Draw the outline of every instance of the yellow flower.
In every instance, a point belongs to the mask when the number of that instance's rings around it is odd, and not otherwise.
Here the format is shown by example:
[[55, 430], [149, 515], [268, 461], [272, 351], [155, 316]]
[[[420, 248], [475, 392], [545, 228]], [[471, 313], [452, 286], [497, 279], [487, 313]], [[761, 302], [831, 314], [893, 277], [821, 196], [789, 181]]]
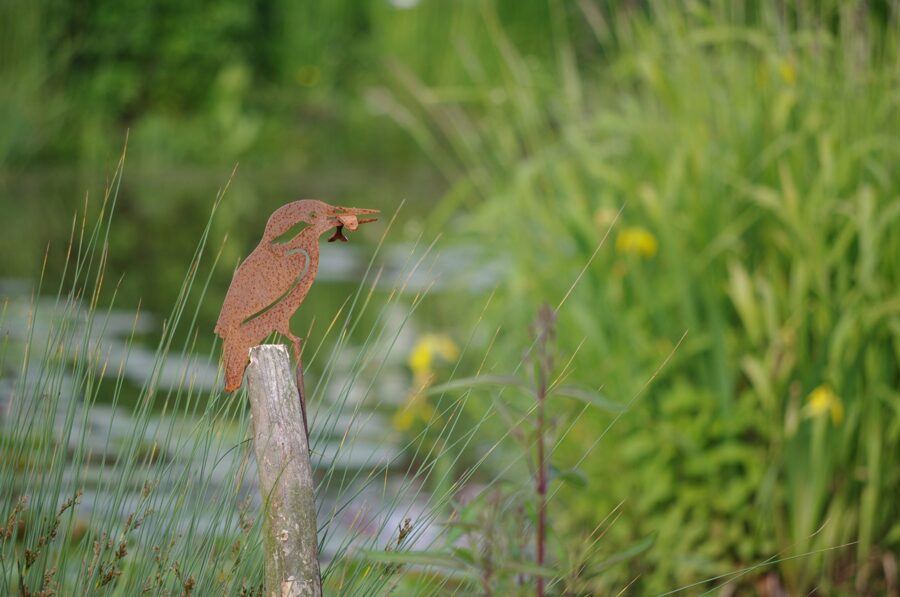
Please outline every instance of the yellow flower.
[[428, 423], [434, 415], [434, 408], [428, 403], [424, 393], [412, 393], [405, 405], [396, 411], [392, 418], [392, 424], [395, 429], [399, 431], [405, 431], [411, 428], [417, 419]]
[[809, 394], [805, 412], [806, 416], [810, 418], [815, 418], [830, 413], [832, 421], [836, 426], [842, 421], [844, 414], [844, 408], [842, 402], [827, 384], [822, 384], [816, 388]]
[[640, 227], [626, 227], [621, 230], [618, 235], [616, 241], [616, 251], [621, 254], [630, 254], [645, 257], [653, 257], [657, 251], [657, 239], [647, 230]]
[[794, 85], [797, 80], [797, 71], [794, 65], [790, 62], [786, 61], [782, 61], [779, 65], [779, 73], [783, 81], [788, 85]]
[[436, 356], [446, 361], [453, 361], [458, 357], [459, 351], [455, 343], [447, 335], [426, 334], [419, 340], [410, 353], [408, 364], [414, 375], [420, 378], [431, 374], [434, 361]]
[[426, 334], [421, 337], [410, 353], [408, 360], [408, 364], [413, 373], [413, 383], [406, 404], [395, 413], [392, 419], [392, 423], [395, 429], [402, 431], [409, 430], [418, 419], [427, 423], [434, 416], [434, 410], [425, 397], [425, 391], [431, 384], [434, 377], [433, 366], [436, 358], [449, 362], [454, 361], [459, 355], [459, 350], [457, 346], [449, 336], [440, 334]]

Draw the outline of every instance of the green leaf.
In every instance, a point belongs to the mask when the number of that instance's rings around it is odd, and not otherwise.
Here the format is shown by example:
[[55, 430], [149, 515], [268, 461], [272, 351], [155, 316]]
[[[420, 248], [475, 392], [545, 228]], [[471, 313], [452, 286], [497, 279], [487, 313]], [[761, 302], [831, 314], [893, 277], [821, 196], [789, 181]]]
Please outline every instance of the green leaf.
[[618, 412], [625, 410], [625, 405], [610, 400], [599, 393], [591, 390], [568, 385], [555, 388], [552, 392], [553, 395], [567, 396], [581, 401], [587, 404], [607, 411]]
[[457, 560], [452, 553], [444, 552], [367, 550], [362, 550], [358, 553], [365, 559], [376, 562], [390, 564], [414, 565], [427, 566], [440, 566], [459, 569], [463, 567], [462, 563]]
[[453, 528], [457, 528], [468, 531], [477, 531], [482, 529], [483, 527], [481, 524], [457, 519], [458, 520], [453, 520], [442, 523], [444, 527]]
[[596, 566], [592, 567], [591, 576], [595, 576], [605, 570], [615, 565], [642, 553], [650, 548], [655, 543], [657, 532], [652, 534], [621, 552], [602, 562]]
[[559, 572], [546, 566], [540, 566], [534, 563], [525, 561], [507, 561], [501, 563], [500, 567], [509, 571], [533, 576], [550, 577], [558, 576]]
[[461, 561], [466, 564], [472, 566], [476, 565], [475, 557], [473, 553], [470, 549], [466, 548], [458, 547], [454, 547], [452, 551], [457, 560]]
[[486, 386], [516, 387], [522, 389], [526, 388], [525, 382], [514, 376], [496, 375], [483, 375], [455, 380], [434, 386], [428, 389], [427, 394], [431, 395], [450, 391], [461, 390], [466, 390], [477, 387]]
[[569, 484], [579, 488], [583, 488], [587, 486], [587, 478], [583, 471], [576, 469], [572, 469], [561, 471], [552, 465], [551, 464], [549, 472], [551, 481], [557, 480], [561, 482]]

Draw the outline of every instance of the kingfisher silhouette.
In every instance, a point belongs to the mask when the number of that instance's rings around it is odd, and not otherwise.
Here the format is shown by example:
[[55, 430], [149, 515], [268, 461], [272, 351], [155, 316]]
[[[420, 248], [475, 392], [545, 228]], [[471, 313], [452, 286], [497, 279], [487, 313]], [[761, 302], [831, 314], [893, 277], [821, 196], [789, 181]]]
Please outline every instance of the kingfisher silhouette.
[[[375, 219], [357, 219], [359, 215], [374, 214], [379, 210], [338, 207], [316, 200], [299, 200], [287, 204], [278, 209], [270, 216], [260, 243], [236, 270], [224, 301], [214, 332], [224, 340], [225, 392], [233, 392], [241, 386], [251, 347], [257, 345], [273, 332], [277, 332], [290, 340], [300, 373], [301, 339], [290, 331], [290, 318], [305, 298], [317, 274], [319, 262], [319, 237], [325, 232], [334, 228], [335, 232], [327, 241], [347, 240], [342, 230], [356, 231], [358, 225], [375, 221]], [[298, 224], [308, 225], [284, 243], [277, 241]]]

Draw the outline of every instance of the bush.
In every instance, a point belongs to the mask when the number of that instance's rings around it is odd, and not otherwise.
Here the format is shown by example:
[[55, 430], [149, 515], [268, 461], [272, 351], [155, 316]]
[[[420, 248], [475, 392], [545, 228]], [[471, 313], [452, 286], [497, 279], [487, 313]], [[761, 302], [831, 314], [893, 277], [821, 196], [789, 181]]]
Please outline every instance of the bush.
[[[528, 315], [540, 299], [559, 300], [561, 350], [579, 350], [573, 369], [581, 381], [593, 381], [617, 399], [636, 396], [685, 331], [686, 338], [633, 412], [621, 419], [586, 464], [592, 488], [590, 500], [570, 495], [572, 528], [625, 500], [622, 516], [609, 535], [611, 549], [654, 529], [661, 533], [649, 558], [610, 578], [626, 583], [640, 573], [642, 592], [662, 591], [772, 558], [784, 585], [800, 595], [814, 586], [878, 590], [881, 556], [896, 551], [900, 537], [896, 496], [900, 491], [898, 398], [900, 311], [896, 290], [900, 281], [900, 182], [898, 178], [897, 31], [880, 12], [829, 3], [809, 9], [751, 11], [729, 3], [682, 2], [605, 15], [585, 1], [580, 16], [557, 10], [546, 31], [557, 40], [557, 63], [531, 61], [507, 38], [491, 10], [484, 13], [503, 71], [495, 81], [471, 80], [464, 105], [403, 75], [398, 101], [421, 116], [406, 123], [439, 162], [460, 172], [446, 204], [466, 208], [457, 240], [471, 243], [504, 264], [487, 318], [504, 325], [498, 348], [514, 359]], [[578, 459], [608, 422], [596, 414], [583, 422], [556, 454], [560, 461]], [[590, 46], [566, 29], [592, 27], [598, 42]], [[611, 226], [611, 242], [593, 254]]]

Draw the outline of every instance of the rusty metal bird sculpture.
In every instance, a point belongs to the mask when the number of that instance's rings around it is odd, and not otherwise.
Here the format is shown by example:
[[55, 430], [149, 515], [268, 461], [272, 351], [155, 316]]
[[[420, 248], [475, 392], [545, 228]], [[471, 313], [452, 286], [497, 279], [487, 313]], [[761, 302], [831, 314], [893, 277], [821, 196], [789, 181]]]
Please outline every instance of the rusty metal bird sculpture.
[[[270, 216], [260, 243], [235, 271], [214, 330], [224, 341], [225, 392], [233, 392], [241, 386], [251, 347], [257, 345], [274, 331], [290, 340], [300, 374], [301, 339], [291, 333], [289, 324], [290, 318], [305, 298], [316, 276], [319, 263], [319, 238], [325, 231], [336, 229], [328, 241], [347, 241], [344, 230], [355, 231], [360, 224], [376, 221], [373, 219], [359, 219], [358, 216], [378, 213], [378, 210], [338, 207], [316, 200], [299, 200], [287, 204], [278, 209]], [[280, 242], [283, 236], [300, 224], [307, 224], [297, 234]]]

